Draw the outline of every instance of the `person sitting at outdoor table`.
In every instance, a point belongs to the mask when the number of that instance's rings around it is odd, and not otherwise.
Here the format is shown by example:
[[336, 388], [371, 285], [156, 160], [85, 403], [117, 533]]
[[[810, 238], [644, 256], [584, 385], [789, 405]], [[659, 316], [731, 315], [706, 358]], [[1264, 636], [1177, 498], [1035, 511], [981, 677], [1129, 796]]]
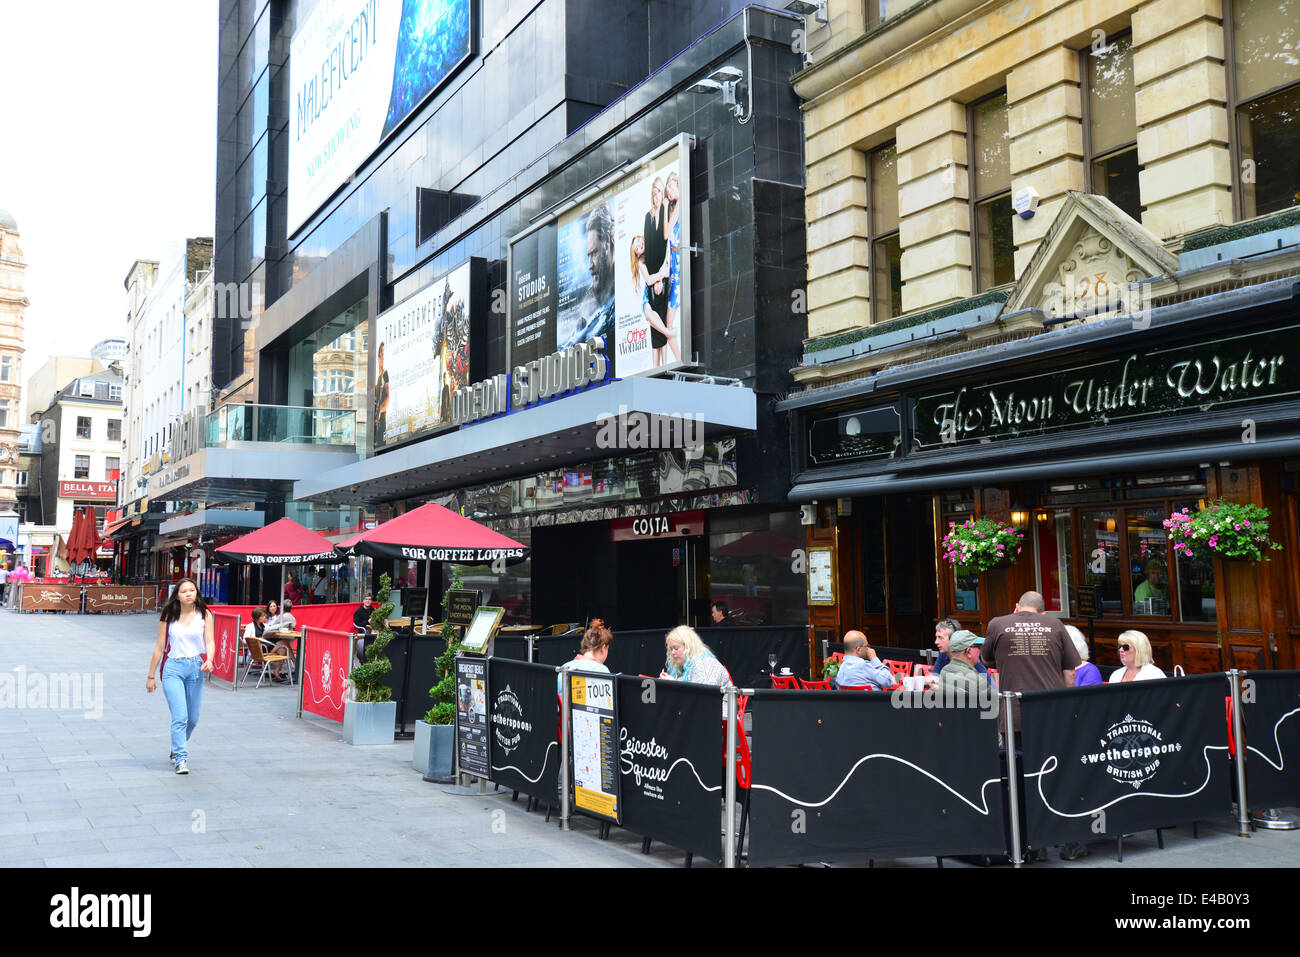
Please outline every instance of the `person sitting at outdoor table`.
[[734, 622], [731, 618], [728, 607], [725, 602], [715, 601], [711, 607], [711, 618], [714, 626], [734, 626]]
[[[609, 668], [605, 665], [613, 638], [611, 632], [599, 625], [593, 625], [586, 630], [580, 643], [580, 654], [572, 660], [560, 666], [560, 671], [595, 672], [609, 674]], [[563, 674], [557, 674], [557, 692], [561, 691], [564, 678]]]
[[659, 678], [724, 687], [729, 684], [730, 679], [726, 669], [691, 627], [682, 625], [673, 629], [666, 634], [667, 662]]
[[1075, 670], [1075, 687], [1102, 685], [1103, 681], [1100, 671], [1097, 666], [1089, 661], [1090, 654], [1088, 646], [1083, 634], [1078, 628], [1072, 625], [1066, 625], [1065, 629], [1071, 638], [1082, 662]]
[[275, 600], [269, 600], [265, 606], [267, 614], [268, 620], [269, 621], [276, 619], [279, 614], [279, 606]]
[[[373, 595], [367, 592], [363, 598], [362, 604], [354, 613], [353, 619], [354, 633], [361, 635], [373, 635], [374, 631], [370, 626], [370, 618], [374, 611]], [[364, 663], [364, 656], [365, 638], [358, 638], [355, 642], [355, 652], [359, 662]]]
[[1161, 669], [1153, 664], [1152, 652], [1148, 636], [1138, 631], [1131, 630], [1120, 633], [1117, 640], [1122, 667], [1113, 672], [1109, 679], [1111, 684], [1140, 680], [1162, 679], [1167, 677]]
[[[952, 635], [961, 629], [960, 625], [955, 619], [947, 618], [937, 623], [935, 629], [935, 645], [940, 652], [933, 666], [931, 673], [935, 675], [941, 674], [943, 669], [950, 661], [949, 643]], [[976, 672], [984, 676], [991, 688], [997, 689], [992, 675], [982, 661], [977, 661], [976, 666]]]
[[[286, 599], [283, 604], [283, 609], [280, 615], [267, 623], [264, 636], [274, 640], [283, 632], [297, 632], [298, 624], [295, 617], [291, 613], [293, 605], [292, 600]], [[285, 662], [277, 662], [273, 667], [273, 680], [277, 683], [287, 683], [289, 679], [282, 674]], [[272, 651], [277, 654], [292, 655], [291, 641], [277, 641]]]
[[857, 630], [851, 630], [844, 635], [845, 652], [839, 670], [834, 679], [834, 683], [838, 688], [851, 687], [869, 687], [875, 690], [885, 690], [896, 684], [896, 679], [868, 642], [864, 633]]
[[951, 634], [949, 640], [949, 651], [950, 659], [938, 675], [938, 688], [943, 692], [960, 690], [968, 695], [977, 695], [982, 691], [980, 684], [982, 680], [975, 666], [979, 661], [984, 638], [964, 629], [958, 629]]

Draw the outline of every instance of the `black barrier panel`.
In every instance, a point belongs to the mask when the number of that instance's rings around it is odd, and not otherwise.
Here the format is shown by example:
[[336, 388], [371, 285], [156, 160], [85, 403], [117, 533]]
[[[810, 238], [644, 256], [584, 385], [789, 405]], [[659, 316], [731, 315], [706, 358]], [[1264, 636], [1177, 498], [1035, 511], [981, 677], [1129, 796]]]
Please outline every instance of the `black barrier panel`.
[[619, 761], [624, 828], [721, 864], [720, 814], [723, 798], [724, 725], [722, 719], [722, 695], [717, 687], [621, 677], [618, 690]]
[[755, 866], [824, 861], [1004, 853], [1003, 802], [997, 743], [997, 723], [978, 707], [926, 707], [927, 695], [906, 693], [762, 691], [750, 699], [753, 724], [750, 860]]
[[528, 646], [526, 637], [515, 635], [504, 635], [499, 633], [493, 640], [492, 651], [494, 657], [528, 662]]
[[1231, 767], [1228, 757], [1224, 674], [1214, 674], [1058, 691], [1026, 692], [1022, 698], [1023, 784], [1027, 820], [1026, 846], [1038, 848], [1110, 837], [1228, 814], [1231, 802]]
[[[446, 648], [445, 643], [441, 637], [414, 636], [407, 632], [395, 632], [393, 640], [387, 645], [384, 652], [393, 666], [382, 682], [392, 690], [391, 700], [397, 701], [396, 726], [404, 731], [422, 718], [434, 703], [427, 692], [436, 684], [436, 661]], [[407, 686], [407, 672], [410, 668], [410, 682]]]
[[1249, 672], [1243, 680], [1242, 704], [1246, 743], [1246, 792], [1250, 808], [1255, 809], [1300, 805], [1300, 671]]
[[560, 761], [558, 737], [558, 706], [556, 672], [552, 667], [494, 657], [489, 660], [488, 688], [490, 713], [489, 758], [492, 768], [492, 780], [506, 789], [516, 790], [552, 805], [558, 804], [558, 772]]
[[581, 638], [576, 636], [568, 637], [548, 636], [536, 639], [536, 663], [545, 664], [555, 667], [572, 660], [579, 654]]
[[[768, 666], [768, 654], [777, 654], [778, 667], [789, 667], [796, 676], [807, 679], [809, 675], [807, 632], [803, 626], [761, 626], [752, 628], [734, 627], [718, 627], [697, 630], [700, 637], [729, 671], [733, 681], [740, 686], [759, 684]], [[664, 668], [667, 657], [665, 638], [670, 628], [614, 632], [615, 638], [606, 664], [612, 671], [624, 674], [658, 676]]]

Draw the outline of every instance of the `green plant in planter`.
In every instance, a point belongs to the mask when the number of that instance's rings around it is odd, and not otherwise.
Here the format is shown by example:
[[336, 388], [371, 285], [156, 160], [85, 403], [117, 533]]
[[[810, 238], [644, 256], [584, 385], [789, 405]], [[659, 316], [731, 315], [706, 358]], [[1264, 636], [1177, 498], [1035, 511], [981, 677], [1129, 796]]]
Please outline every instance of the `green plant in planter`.
[[971, 518], [961, 525], [949, 524], [950, 531], [942, 540], [944, 558], [953, 565], [976, 571], [983, 571], [993, 568], [1014, 563], [1022, 548], [1023, 534], [1005, 523], [988, 518]]
[[[455, 626], [447, 622], [448, 595], [445, 591], [441, 603], [444, 619], [441, 629], [441, 635], [446, 644], [446, 649], [436, 662], [437, 683], [429, 691], [429, 696], [437, 703], [425, 714], [424, 721], [434, 725], [449, 725], [454, 723], [456, 710], [455, 697], [455, 656], [464, 647], [455, 640]], [[459, 589], [464, 586], [459, 566], [453, 566], [453, 579], [449, 590]]]
[[825, 660], [823, 667], [823, 680], [833, 681], [836, 677], [841, 666], [841, 660], [832, 657]]
[[383, 651], [394, 636], [386, 621], [396, 606], [389, 600], [391, 593], [391, 577], [385, 574], [380, 577], [377, 606], [370, 617], [371, 628], [376, 632], [376, 637], [367, 641], [365, 651], [366, 659], [364, 663], [353, 668], [349, 676], [357, 691], [357, 702], [381, 702], [391, 700], [391, 689], [383, 683], [383, 679], [391, 670], [391, 663]]
[[1268, 551], [1281, 550], [1282, 546], [1269, 538], [1270, 511], [1262, 506], [1234, 503], [1218, 500], [1193, 514], [1186, 508], [1169, 516], [1162, 524], [1169, 532], [1176, 556], [1197, 557], [1207, 561], [1213, 558], [1251, 562], [1268, 561]]

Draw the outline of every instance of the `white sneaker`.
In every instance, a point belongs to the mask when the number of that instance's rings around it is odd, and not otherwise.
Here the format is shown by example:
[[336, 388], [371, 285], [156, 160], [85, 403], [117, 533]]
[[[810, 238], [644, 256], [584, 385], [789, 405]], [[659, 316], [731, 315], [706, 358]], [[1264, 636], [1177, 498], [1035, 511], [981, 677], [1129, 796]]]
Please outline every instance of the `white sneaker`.
[[177, 761], [175, 765], [175, 773], [179, 775], [187, 775], [189, 772], [186, 761], [183, 759]]

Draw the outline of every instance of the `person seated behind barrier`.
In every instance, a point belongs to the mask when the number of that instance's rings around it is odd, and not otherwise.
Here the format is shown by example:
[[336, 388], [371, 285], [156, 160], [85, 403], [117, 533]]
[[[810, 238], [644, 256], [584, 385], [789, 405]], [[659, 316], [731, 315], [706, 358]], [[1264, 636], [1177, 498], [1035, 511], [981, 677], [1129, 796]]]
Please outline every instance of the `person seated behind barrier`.
[[[295, 617], [291, 613], [293, 605], [292, 600], [286, 599], [283, 604], [280, 615], [267, 621], [264, 636], [274, 640], [278, 634], [285, 632], [293, 632], [298, 630], [298, 624]], [[285, 662], [277, 662], [272, 668], [273, 680], [277, 683], [288, 683], [288, 678], [282, 674]], [[278, 641], [271, 651], [276, 654], [292, 655], [292, 646], [285, 641]]]
[[724, 687], [731, 683], [727, 671], [693, 629], [687, 626], [678, 626], [667, 633], [665, 640], [667, 652], [667, 660], [659, 678]]
[[[609, 674], [609, 668], [605, 665], [614, 636], [601, 625], [593, 625], [586, 630], [581, 641], [580, 655], [559, 667], [561, 671], [595, 672]], [[564, 675], [557, 673], [557, 693], [562, 691]]]
[[984, 638], [966, 630], [962, 629], [953, 632], [949, 640], [950, 660], [939, 674], [938, 688], [942, 692], [960, 690], [972, 698], [982, 692], [981, 683], [987, 684], [986, 679], [981, 677], [974, 666], [979, 662]]
[[[937, 623], [935, 629], [935, 645], [940, 652], [932, 668], [932, 674], [939, 675], [950, 661], [949, 642], [952, 635], [961, 629], [960, 625], [955, 619], [947, 618]], [[976, 672], [984, 676], [990, 687], [996, 690], [996, 684], [992, 675], [981, 660], [976, 665]]]
[[711, 609], [711, 618], [714, 626], [734, 626], [734, 622], [731, 617], [728, 607], [724, 602], [713, 602]]
[[1122, 667], [1113, 672], [1109, 679], [1110, 684], [1141, 680], [1163, 679], [1167, 677], [1161, 669], [1153, 664], [1151, 647], [1148, 637], [1139, 631], [1131, 630], [1120, 633], [1117, 640]]
[[267, 619], [267, 613], [264, 608], [258, 607], [252, 610], [250, 623], [245, 626], [243, 637], [251, 644], [253, 639], [262, 637], [264, 633]]
[[1075, 670], [1075, 687], [1100, 685], [1104, 682], [1097, 666], [1089, 661], [1090, 654], [1088, 646], [1083, 634], [1078, 628], [1072, 625], [1066, 625], [1065, 629], [1071, 638], [1082, 662]]
[[891, 687], [896, 683], [896, 679], [868, 642], [864, 632], [852, 630], [844, 635], [845, 655], [834, 681], [837, 687], [861, 687], [868, 686], [875, 690], [884, 690]]

